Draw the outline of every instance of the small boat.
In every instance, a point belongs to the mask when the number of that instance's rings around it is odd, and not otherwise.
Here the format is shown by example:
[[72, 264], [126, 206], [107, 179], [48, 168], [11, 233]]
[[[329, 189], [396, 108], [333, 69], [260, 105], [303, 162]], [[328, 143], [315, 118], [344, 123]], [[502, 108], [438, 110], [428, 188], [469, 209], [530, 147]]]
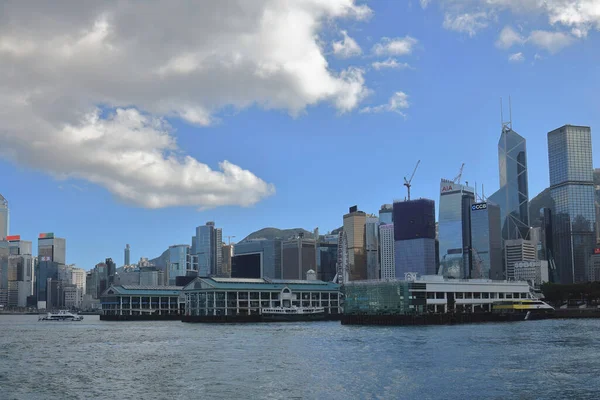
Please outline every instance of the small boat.
[[60, 310], [57, 312], [50, 312], [45, 316], [40, 316], [38, 320], [41, 321], [79, 321], [83, 320], [83, 316], [79, 316], [78, 314], [74, 314], [66, 310]]
[[324, 307], [301, 307], [294, 306], [290, 307], [270, 307], [261, 309], [262, 320], [266, 322], [283, 322], [306, 321], [316, 321], [325, 319], [325, 311]]

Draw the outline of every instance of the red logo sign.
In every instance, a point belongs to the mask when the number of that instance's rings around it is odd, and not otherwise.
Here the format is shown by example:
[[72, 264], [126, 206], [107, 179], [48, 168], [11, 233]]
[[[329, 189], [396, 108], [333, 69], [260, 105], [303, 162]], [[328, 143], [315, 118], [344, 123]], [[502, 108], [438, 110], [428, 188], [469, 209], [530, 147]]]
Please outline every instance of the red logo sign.
[[594, 254], [600, 254], [600, 248], [595, 248], [594, 250]]
[[441, 190], [441, 192], [445, 192], [454, 190], [453, 189], [452, 186], [443, 186]]
[[11, 236], [6, 236], [6, 240], [9, 241], [20, 241], [20, 235], [9, 235]]

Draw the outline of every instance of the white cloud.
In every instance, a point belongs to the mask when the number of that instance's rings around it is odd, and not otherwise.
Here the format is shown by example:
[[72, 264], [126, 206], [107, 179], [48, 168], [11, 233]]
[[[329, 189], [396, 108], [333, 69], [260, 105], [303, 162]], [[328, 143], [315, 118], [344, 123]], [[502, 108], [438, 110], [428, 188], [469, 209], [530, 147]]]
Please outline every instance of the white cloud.
[[508, 58], [509, 62], [516, 63], [524, 62], [525, 58], [522, 52], [518, 52], [518, 53], [511, 54]]
[[377, 70], [384, 69], [404, 69], [411, 68], [409, 64], [407, 63], [403, 63], [399, 62], [394, 58], [389, 58], [383, 61], [378, 61], [374, 62], [371, 64], [373, 68]]
[[[442, 4], [450, 9], [444, 24], [445, 28], [463, 31], [474, 32], [478, 29], [468, 29], [475, 19], [475, 27], [482, 28], [486, 26], [486, 15], [496, 15], [503, 11], [509, 11], [518, 16], [529, 15], [540, 15], [546, 17], [549, 24], [556, 28], [564, 27], [570, 29], [570, 33], [575, 37], [580, 38], [587, 36], [590, 30], [600, 31], [600, 1], [596, 0], [441, 0]], [[475, 16], [480, 16], [478, 20]]]
[[568, 46], [572, 43], [574, 39], [570, 36], [564, 33], [560, 32], [551, 32], [539, 30], [532, 32], [528, 40], [536, 46], [545, 49], [551, 53], [556, 53], [564, 48]]
[[[17, 163], [44, 171], [60, 178], [77, 178], [103, 186], [120, 199], [145, 207], [161, 207], [186, 205], [204, 208], [225, 205], [251, 205], [274, 193], [274, 187], [247, 170], [223, 160], [215, 170], [183, 152], [165, 118], [180, 118], [192, 124], [206, 126], [218, 119], [215, 115], [224, 107], [240, 109], [254, 105], [268, 109], [281, 109], [295, 115], [311, 105], [329, 101], [342, 113], [355, 109], [368, 93], [361, 68], [352, 68], [337, 72], [331, 70], [317, 38], [325, 22], [341, 18], [366, 19], [372, 14], [368, 7], [355, 5], [353, 0], [286, 2], [275, 0], [173, 3], [167, 2], [128, 2], [124, 1], [53, 3], [12, 2], [3, 6], [0, 16], [0, 154]], [[210, 131], [198, 136], [198, 154], [211, 150]]]
[[354, 39], [349, 36], [345, 30], [342, 30], [343, 40], [341, 41], [337, 41], [332, 43], [333, 51], [338, 57], [344, 58], [348, 58], [359, 55], [363, 52], [360, 47]]
[[543, 58], [542, 56], [537, 53], [534, 56], [534, 60], [542, 60]]
[[429, 6], [430, 0], [420, 0], [420, 4], [423, 9], [427, 8], [428, 4]]
[[444, 19], [443, 28], [465, 33], [472, 37], [480, 30], [488, 26], [488, 21], [490, 17], [487, 12], [476, 12], [472, 13], [458, 13], [460, 14], [447, 13]]
[[406, 36], [402, 38], [389, 38], [385, 37], [381, 39], [381, 43], [376, 44], [373, 48], [373, 52], [378, 56], [387, 55], [399, 56], [403, 55], [407, 55], [413, 52], [413, 48], [418, 42], [417, 40], [409, 36]]
[[394, 112], [406, 117], [406, 114], [400, 111], [409, 107], [410, 105], [408, 101], [408, 95], [403, 92], [395, 92], [386, 104], [370, 107], [365, 107], [360, 110], [360, 113], [373, 113], [390, 112]]
[[511, 47], [516, 44], [521, 44], [525, 43], [526, 39], [524, 38], [518, 33], [509, 26], [505, 26], [502, 30], [496, 43], [497, 47], [504, 49], [507, 49]]

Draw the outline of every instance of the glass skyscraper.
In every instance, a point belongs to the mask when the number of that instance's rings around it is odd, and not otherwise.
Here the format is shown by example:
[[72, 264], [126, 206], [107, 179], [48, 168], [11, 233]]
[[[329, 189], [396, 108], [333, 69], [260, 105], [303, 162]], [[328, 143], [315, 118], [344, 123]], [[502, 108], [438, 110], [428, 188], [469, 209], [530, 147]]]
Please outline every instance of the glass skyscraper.
[[426, 199], [419, 199], [407, 201], [395, 202], [393, 206], [395, 267], [397, 279], [404, 279], [406, 273], [411, 272], [423, 275], [436, 275], [435, 224], [435, 201]]
[[442, 179], [440, 186], [440, 194], [438, 232], [440, 265], [439, 274], [449, 277], [466, 279], [471, 277], [472, 264], [471, 247], [471, 225], [470, 221], [471, 211], [471, 206], [474, 202], [474, 189], [448, 180]]
[[222, 266], [222, 229], [216, 228], [214, 222], [210, 221], [204, 225], [196, 227], [196, 236], [193, 237], [192, 252], [194, 259], [192, 263], [197, 268], [199, 276], [204, 277], [217, 275], [221, 272]]
[[176, 285], [177, 277], [186, 276], [187, 272], [191, 268], [190, 261], [190, 246], [183, 244], [181, 245], [175, 245], [169, 246], [169, 262], [167, 267], [168, 273], [169, 285]]
[[260, 254], [259, 263], [262, 258], [262, 272], [259, 268], [259, 278], [265, 278], [282, 279], [282, 240], [278, 239], [252, 239], [236, 244], [233, 248], [233, 253], [236, 263], [236, 270], [240, 271], [249, 269], [242, 263], [255, 261], [249, 257], [242, 258], [237, 256]]
[[0, 194], [0, 240], [4, 240], [9, 234], [9, 214], [8, 201]]
[[590, 258], [596, 242], [595, 221], [595, 197], [593, 177], [593, 166], [591, 132], [590, 127], [566, 125], [548, 133], [548, 147], [550, 182], [551, 195], [554, 202], [554, 207], [552, 211], [553, 241], [555, 261], [560, 283], [569, 283], [586, 281]]
[[502, 258], [502, 247], [500, 210], [498, 206], [492, 203], [475, 203], [471, 205], [472, 265], [471, 278], [476, 278], [503, 280], [504, 278]]
[[529, 233], [528, 190], [527, 160], [526, 151], [526, 140], [512, 129], [511, 124], [503, 124], [501, 136], [498, 144], [499, 166], [500, 189], [489, 197], [489, 201], [495, 203], [500, 207], [502, 224], [502, 240], [526, 239]]
[[357, 206], [350, 207], [348, 214], [343, 215], [343, 229], [346, 235], [348, 255], [349, 280], [367, 280], [367, 258], [365, 248], [365, 234], [367, 214], [358, 210]]

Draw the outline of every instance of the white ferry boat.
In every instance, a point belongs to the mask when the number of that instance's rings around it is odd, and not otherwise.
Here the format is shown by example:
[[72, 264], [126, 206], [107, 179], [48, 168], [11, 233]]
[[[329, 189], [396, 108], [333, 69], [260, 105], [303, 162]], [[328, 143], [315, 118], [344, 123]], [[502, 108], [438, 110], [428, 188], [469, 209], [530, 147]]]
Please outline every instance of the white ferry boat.
[[325, 316], [325, 311], [324, 307], [301, 307], [294, 306], [290, 307], [270, 307], [261, 309], [261, 313], [263, 321], [268, 322], [309, 321], [324, 320]]
[[61, 310], [57, 312], [50, 312], [45, 316], [40, 316], [38, 321], [79, 321], [83, 320], [83, 316], [79, 316], [78, 314], [74, 314], [66, 310]]

